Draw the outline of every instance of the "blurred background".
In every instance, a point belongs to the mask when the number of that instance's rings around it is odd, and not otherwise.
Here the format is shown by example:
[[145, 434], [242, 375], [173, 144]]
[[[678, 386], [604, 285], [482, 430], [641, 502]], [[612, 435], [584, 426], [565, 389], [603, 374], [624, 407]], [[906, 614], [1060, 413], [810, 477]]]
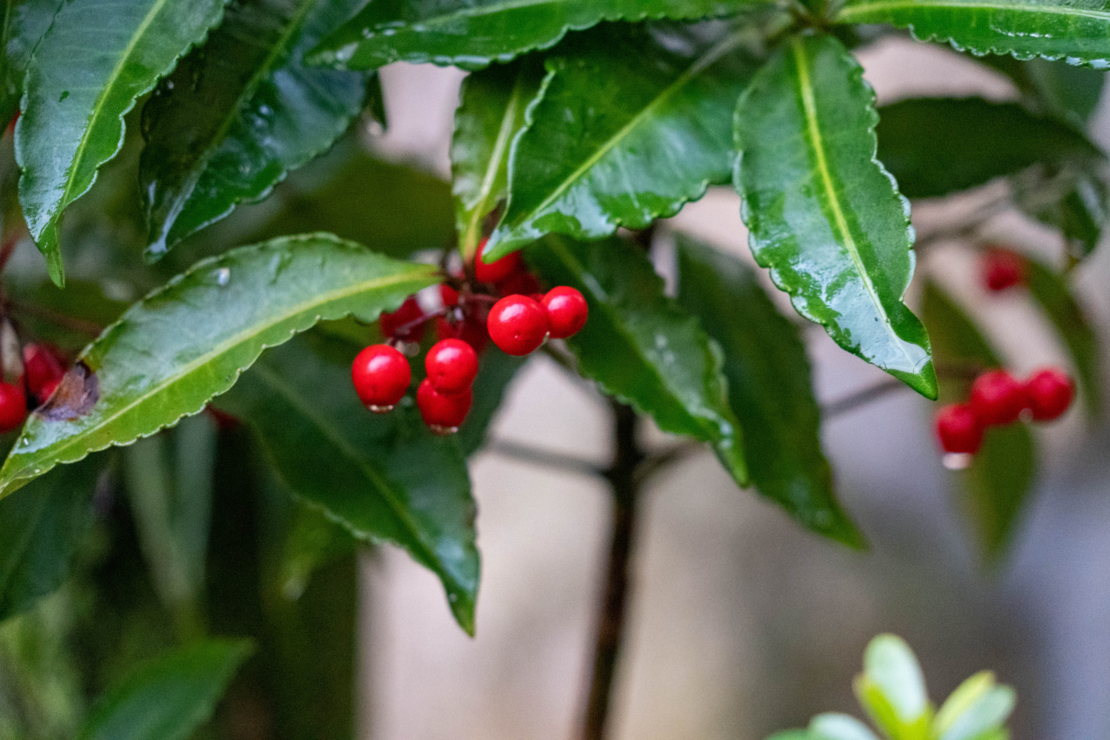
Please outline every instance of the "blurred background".
[[[780, 729], [803, 725], [820, 710], [859, 713], [850, 688], [867, 641], [882, 630], [903, 635], [917, 651], [935, 701], [979, 668], [992, 668], [1019, 693], [1013, 724], [1014, 738], [1110, 739], [1110, 470], [1106, 422], [1088, 424], [1077, 411], [1050, 427], [1038, 427], [1039, 477], [1008, 559], [985, 568], [960, 510], [953, 474], [943, 468], [930, 430], [933, 406], [906, 389], [826, 421], [822, 431], [842, 502], [870, 540], [870, 550], [857, 554], [808, 534], [750, 491], [739, 491], [709, 452], [689, 458], [653, 479], [645, 498], [636, 551], [629, 631], [617, 676], [614, 737], [630, 740], [758, 740]], [[607, 534], [609, 496], [602, 480], [515, 461], [488, 450], [473, 465], [484, 573], [474, 640], [466, 637], [452, 621], [437, 580], [399, 551], [383, 547], [361, 564], [360, 737], [378, 740], [558, 740], [569, 737], [583, 705]], [[588, 384], [571, 381], [543, 356], [535, 358], [516, 381], [491, 435], [601, 463], [610, 455], [607, 405]], [[447, 176], [449, 142], [462, 72], [394, 64], [382, 71], [390, 129], [366, 138], [380, 155]], [[979, 285], [976, 259], [964, 244], [938, 243], [919, 259], [915, 288], [926, 273], [936, 278], [971, 311], [1016, 372], [1069, 361], [1054, 334], [1020, 293], [987, 296]], [[1017, 98], [1008, 79], [944, 48], [889, 38], [858, 53], [881, 104], [919, 95], [982, 95], [996, 101]], [[749, 259], [737, 195], [722, 187], [686, 209], [660, 233], [659, 270], [669, 269], [669, 231], [682, 230]], [[882, 380], [886, 375], [839, 349], [818, 329], [805, 334], [820, 401], [829, 403]], [[1057, 235], [1014, 214], [1001, 214], [989, 223], [989, 236], [1050, 262], [1062, 259]], [[1105, 245], [1075, 272], [1080, 299], [1096, 329], [1110, 325], [1110, 258]], [[958, 201], [916, 207], [913, 221], [921, 234], [967, 205]], [[1094, 140], [1110, 146], [1110, 114], [1105, 97], [1094, 119]], [[647, 429], [648, 438], [662, 445], [663, 435]]]

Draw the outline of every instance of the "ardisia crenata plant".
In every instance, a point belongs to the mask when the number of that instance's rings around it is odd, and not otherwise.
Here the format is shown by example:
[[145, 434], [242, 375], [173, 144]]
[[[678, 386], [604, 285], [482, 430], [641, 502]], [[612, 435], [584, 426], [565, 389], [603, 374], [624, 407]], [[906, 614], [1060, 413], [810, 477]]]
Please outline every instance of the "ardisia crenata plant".
[[[1013, 538], [1036, 474], [1036, 445], [1028, 424], [1061, 418], [1077, 393], [1091, 419], [1103, 408], [1098, 342], [1072, 291], [1071, 274], [1097, 246], [1109, 208], [1105, 155], [1084, 132], [1110, 66], [1110, 2], [1102, 0], [173, 0], [11, 0], [2, 6], [0, 141], [0, 427], [9, 450], [0, 480], [0, 664], [1, 709], [0, 731], [22, 738], [186, 738], [207, 722], [209, 737], [225, 737], [246, 712], [275, 738], [353, 737], [357, 551], [378, 542], [400, 547], [439, 578], [458, 626], [472, 635], [481, 573], [468, 461], [482, 446], [506, 389], [535, 353], [592, 382], [612, 405], [613, 460], [602, 468], [502, 439], [489, 451], [596, 473], [611, 485], [614, 516], [590, 682], [577, 736], [604, 738], [623, 627], [640, 493], [649, 477], [692, 450], [711, 449], [737, 486], [752, 489], [815, 534], [861, 549], [866, 537], [839, 503], [819, 436], [819, 423], [902, 387], [953, 403], [936, 413], [936, 432], [987, 560], [999, 559]], [[860, 699], [890, 739], [1000, 740], [1010, 697], [986, 675], [972, 679], [934, 716], [908, 649], [882, 637], [869, 650]], [[781, 312], [748, 262], [680, 234], [664, 221], [712, 187], [734, 187], [754, 258], [799, 314], [890, 380], [819, 408], [798, 318]], [[377, 70], [396, 61], [466, 69], [451, 147], [451, 182], [373, 154], [373, 132], [389, 126]], [[935, 271], [944, 241], [979, 251], [984, 289], [1040, 307], [1071, 358], [1017, 381]], [[946, 43], [1011, 84], [1015, 99], [912, 98], [879, 107], [853, 51], [908, 29], [919, 40]], [[937, 199], [968, 191], [973, 205], [916, 238], [909, 199]], [[1014, 211], [1058, 234], [1043, 245], [1000, 243], [989, 222]], [[864, 740], [871, 732], [845, 718], [822, 719], [795, 737]], [[672, 447], [650, 448], [639, 433], [645, 419], [674, 438]], [[989, 723], [961, 729], [986, 701], [997, 707]], [[34, 660], [9, 647], [17, 639], [43, 646]]]

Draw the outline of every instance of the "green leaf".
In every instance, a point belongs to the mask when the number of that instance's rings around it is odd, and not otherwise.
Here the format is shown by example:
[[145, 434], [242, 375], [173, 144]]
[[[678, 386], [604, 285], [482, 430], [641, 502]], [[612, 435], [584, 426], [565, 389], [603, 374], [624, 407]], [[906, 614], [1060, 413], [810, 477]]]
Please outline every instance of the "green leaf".
[[877, 740], [875, 734], [864, 724], [850, 715], [835, 713], [824, 713], [814, 717], [809, 726], [811, 734], [822, 740]]
[[1018, 103], [994, 103], [978, 98], [922, 98], [905, 100], [879, 109], [881, 119], [877, 128], [878, 157], [896, 178], [903, 193], [912, 198], [943, 196], [983, 184], [994, 178], [1011, 175], [1038, 163], [1057, 165], [1072, 160], [1102, 159], [1102, 153], [1087, 138], [1070, 126], [1052, 118], [1036, 115]]
[[165, 0], [71, 0], [65, 3], [38, 47], [27, 72], [23, 114], [16, 132], [16, 156], [21, 168], [20, 201], [30, 233], [47, 260], [52, 279], [61, 286], [65, 280], [59, 241], [59, 225], [65, 208], [92, 187], [99, 167], [117, 154], [124, 140], [123, 116], [133, 107], [137, 98], [151, 90], [161, 76], [169, 72], [190, 47], [200, 42], [222, 18], [224, 0], [193, 0], [184, 3]]
[[1064, 168], [1057, 172], [1049, 171], [1045, 175], [1055, 175], [1042, 182], [1018, 183], [1014, 199], [1019, 207], [1041, 221], [1060, 230], [1065, 240], [1069, 255], [1075, 259], [1081, 259], [1090, 255], [1100, 241], [1103, 230], [1110, 219], [1110, 189], [1101, 171], [1103, 162], [1091, 161]]
[[1110, 31], [1110, 7], [1105, 0], [1078, 0], [1072, 3], [1056, 0], [904, 0], [848, 0], [834, 15], [833, 22], [859, 24], [887, 24], [910, 29], [916, 39], [950, 43], [955, 49], [981, 55], [989, 53], [1009, 54], [1022, 60], [1037, 56], [1049, 59], [1066, 59], [1069, 64], [1085, 64], [1102, 70], [1110, 66], [1110, 46], [1105, 42]]
[[1025, 62], [1010, 61], [1021, 68], [1021, 74], [1014, 79], [1025, 94], [1034, 96], [1039, 104], [1062, 119], [1082, 130], [1097, 107], [1106, 81], [1106, 71], [1075, 66], [1063, 62], [1033, 59]]
[[0, 128], [6, 128], [18, 109], [23, 92], [24, 77], [34, 49], [48, 28], [63, 0], [5, 0], [0, 10]]
[[454, 440], [434, 436], [425, 426], [410, 401], [386, 415], [373, 415], [362, 406], [350, 385], [350, 363], [357, 349], [343, 343], [316, 341], [317, 352], [303, 339], [264, 356], [219, 405], [250, 423], [286, 485], [364, 541], [388, 541], [405, 548], [415, 560], [436, 573], [444, 584], [452, 610], [463, 629], [473, 634], [479, 567], [474, 528], [475, 511], [464, 457]]
[[301, 503], [296, 506], [282, 549], [277, 576], [279, 589], [284, 599], [292, 601], [299, 599], [309, 585], [314, 573], [327, 564], [354, 551], [357, 541], [349, 531], [335, 522], [317, 508]]
[[864, 659], [864, 673], [857, 677], [855, 684], [857, 697], [875, 723], [893, 740], [929, 740], [932, 713], [920, 667], [911, 649], [902, 639], [885, 633], [873, 639], [866, 649]]
[[944, 734], [960, 716], [970, 708], [975, 705], [978, 700], [995, 686], [995, 675], [989, 671], [982, 671], [964, 680], [951, 694], [937, 713], [934, 723], [934, 731], [939, 734]]
[[[989, 560], [1002, 555], [1011, 538], [1036, 475], [1036, 451], [1031, 433], [1023, 423], [987, 430], [982, 448], [975, 456], [971, 467], [960, 474], [964, 503], [981, 547]], [[923, 313], [930, 328], [938, 363], [944, 366], [978, 369], [1001, 366], [997, 356], [977, 329], [956, 305], [933, 283], [927, 282], [924, 289]], [[944, 395], [952, 400], [966, 400], [968, 383], [961, 388], [944, 387]]]
[[914, 263], [908, 202], [899, 195], [889, 174], [876, 159], [874, 93], [862, 78], [862, 68], [838, 41], [827, 36], [796, 36], [783, 45], [757, 75], [739, 103], [736, 114], [736, 143], [740, 151], [734, 184], [743, 199], [742, 214], [750, 232], [750, 245], [759, 264], [770, 268], [773, 281], [789, 294], [798, 313], [823, 325], [836, 343], [903, 381], [926, 397], [936, 398], [937, 386], [926, 330], [901, 300], [912, 278]]
[[[49, 404], [31, 415], [17, 444], [0, 471], [0, 498], [60, 463], [72, 462], [112, 445], [126, 445], [201, 410], [210, 398], [231, 388], [240, 372], [251, 365], [265, 348], [279, 344], [320, 321], [352, 314], [365, 321], [374, 321], [382, 310], [394, 310], [407, 295], [436, 282], [434, 267], [394, 261], [324, 233], [285, 238], [233, 250], [219, 257], [203, 261], [136, 304], [81, 353], [79, 360], [95, 373], [100, 397], [87, 412], [72, 419], [51, 420], [66, 415], [68, 407], [52, 408]], [[79, 384], [79, 367], [66, 378]]]
[[748, 485], [748, 474], [738, 422], [728, 404], [720, 351], [696, 320], [663, 294], [663, 283], [642, 251], [623, 239], [614, 238], [601, 242], [588, 243], [553, 237], [525, 250], [525, 258], [545, 282], [554, 285], [568, 285], [582, 292], [589, 305], [589, 318], [584, 328], [566, 343], [578, 359], [580, 370], [608, 393], [634, 406], [641, 412], [651, 416], [662, 431], [684, 435], [712, 444], [726, 469], [740, 485]]
[[396, 61], [480, 67], [496, 61], [506, 62], [526, 51], [547, 48], [558, 42], [569, 30], [583, 30], [604, 21], [635, 21], [664, 18], [687, 20], [723, 16], [767, 4], [762, 0], [531, 0], [523, 3], [518, 0], [374, 0], [324, 41], [309, 56], [309, 62], [353, 69], [374, 69]]
[[1011, 713], [1016, 703], [1016, 696], [1012, 688], [1005, 686], [994, 686], [981, 695], [972, 703], [954, 720], [949, 728], [941, 734], [939, 740], [976, 740], [985, 734], [994, 730], [1004, 723]]
[[608, 26], [568, 39], [545, 64], [552, 75], [540, 99], [527, 110], [528, 125], [513, 145], [509, 169], [509, 199], [505, 215], [490, 239], [488, 254], [492, 257], [511, 252], [551, 231], [589, 240], [613, 234], [619, 226], [642, 229], [657, 218], [675, 215], [685, 203], [702, 197], [710, 184], [728, 183], [732, 153], [731, 128], [735, 104], [757, 67], [751, 48], [755, 38], [752, 28], [707, 34], [705, 28], [656, 24], [642, 27]]
[[202, 227], [228, 215], [239, 202], [261, 200], [289, 172], [327, 150], [341, 136], [361, 110], [371, 75], [305, 67], [301, 56], [360, 5], [361, 0], [243, 0], [228, 7], [224, 21], [203, 46], [185, 58], [158, 89], [143, 110], [143, 129], [147, 143], [142, 155], [140, 177], [150, 229], [148, 254], [159, 255]]
[[1037, 261], [1026, 259], [1025, 283], [1032, 297], [1040, 306], [1057, 331], [1068, 350], [1076, 367], [1090, 416], [1097, 419], [1102, 405], [1101, 391], [1102, 373], [1098, 337], [1074, 297], [1064, 277]]
[[96, 458], [69, 467], [54, 475], [37, 480], [15, 495], [0, 502], [0, 620], [6, 619], [30, 607], [37, 599], [54, 591], [67, 577], [72, 560], [94, 518], [92, 501], [98, 475], [103, 467], [103, 460]]
[[460, 428], [457, 438], [460, 447], [464, 454], [469, 457], [480, 449], [486, 440], [486, 435], [511, 383], [526, 362], [527, 358], [514, 357], [501, 352], [489, 351], [482, 355], [478, 374], [473, 385], [473, 404], [465, 422]]
[[460, 104], [455, 116], [455, 128], [451, 149], [453, 188], [456, 204], [456, 219], [461, 251], [465, 255], [474, 255], [484, 232], [484, 220], [507, 195], [510, 146], [525, 124], [525, 111], [534, 103], [550, 73], [546, 73], [539, 59], [530, 58], [507, 65], [496, 65], [469, 75], [463, 83]]
[[174, 650], [136, 669], [98, 702], [80, 735], [80, 740], [185, 740], [211, 717], [219, 700], [236, 671], [252, 651], [251, 642], [243, 640], [210, 640]]
[[680, 236], [678, 242], [679, 304], [698, 318], [707, 332], [723, 349], [729, 401], [743, 429], [748, 466], [754, 486], [810, 529], [858, 548], [863, 544], [862, 537], [840, 507], [834, 496], [830, 467], [823, 454], [819, 437], [820, 413], [812, 392], [809, 363], [797, 328], [780, 314], [758, 283], [754, 272], [738, 259]]

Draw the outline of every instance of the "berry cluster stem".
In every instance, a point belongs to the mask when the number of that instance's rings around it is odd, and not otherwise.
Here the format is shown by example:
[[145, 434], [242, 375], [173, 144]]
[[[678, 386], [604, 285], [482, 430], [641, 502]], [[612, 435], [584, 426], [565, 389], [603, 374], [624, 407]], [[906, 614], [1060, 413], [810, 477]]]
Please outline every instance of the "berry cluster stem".
[[605, 739], [615, 672], [623, 639], [630, 582], [630, 569], [633, 540], [635, 534], [642, 477], [637, 475], [638, 468], [646, 456], [639, 443], [636, 431], [636, 415], [631, 407], [613, 401], [614, 441], [614, 457], [604, 476], [609, 481], [613, 499], [611, 534], [605, 585], [598, 615], [593, 664], [586, 707], [579, 740], [601, 740]]

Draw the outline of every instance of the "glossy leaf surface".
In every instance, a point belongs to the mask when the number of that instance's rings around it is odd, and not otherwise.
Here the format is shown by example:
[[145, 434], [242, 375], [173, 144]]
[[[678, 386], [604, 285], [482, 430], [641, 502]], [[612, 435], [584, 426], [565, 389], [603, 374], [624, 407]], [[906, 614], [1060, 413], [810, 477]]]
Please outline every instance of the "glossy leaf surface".
[[584, 240], [613, 234], [619, 226], [643, 229], [656, 218], [674, 215], [686, 202], [700, 198], [710, 184], [728, 183], [732, 154], [731, 125], [736, 102], [757, 67], [749, 46], [754, 38], [750, 31], [708, 34], [703, 29], [657, 24], [643, 27], [608, 26], [570, 38], [545, 64], [553, 74], [542, 96], [528, 112], [528, 126], [513, 146], [509, 178], [509, 201], [503, 219], [490, 238], [489, 255], [494, 256], [515, 250], [549, 232], [562, 233]]
[[16, 155], [23, 172], [19, 188], [22, 208], [30, 233], [47, 259], [51, 276], [60, 286], [65, 279], [59, 241], [59, 222], [66, 207], [92, 187], [98, 168], [117, 154], [123, 142], [123, 117], [194, 44], [199, 44], [223, 16], [224, 0], [193, 0], [184, 3], [165, 0], [72, 0], [63, 6], [37, 49], [27, 74], [23, 116], [16, 132]]
[[0, 496], [10, 492], [59, 463], [71, 462], [111, 445], [125, 445], [201, 410], [208, 400], [231, 387], [242, 370], [250, 366], [266, 347], [277, 345], [322, 319], [335, 319], [350, 314], [370, 322], [383, 310], [394, 310], [406, 296], [436, 281], [432, 267], [395, 261], [329, 235], [303, 235], [236, 249], [202, 262], [133, 306], [78, 357], [96, 374], [100, 397], [85, 414], [66, 420], [51, 420], [67, 410], [62, 407], [52, 414], [49, 404], [33, 414], [0, 473]]
[[529, 58], [505, 66], [498, 65], [470, 74], [463, 83], [460, 106], [456, 113], [451, 151], [453, 190], [456, 202], [456, 218], [461, 252], [468, 257], [477, 253], [477, 246], [484, 234], [484, 220], [507, 196], [510, 149], [514, 140], [525, 124], [525, 112], [538, 96], [548, 73], [539, 59]]
[[375, 0], [330, 36], [310, 56], [309, 61], [354, 69], [374, 69], [396, 61], [479, 67], [495, 61], [506, 62], [525, 51], [553, 46], [570, 30], [583, 30], [604, 21], [636, 21], [665, 18], [686, 20], [723, 16], [764, 4], [759, 0], [528, 0]]
[[1033, 299], [1038, 303], [1064, 343], [1075, 365], [1090, 415], [1097, 418], [1102, 405], [1101, 360], [1097, 335], [1073, 295], [1064, 277], [1042, 264], [1033, 260], [1027, 260], [1025, 282]]
[[0, 107], [0, 126], [5, 128], [18, 110], [23, 92], [24, 75], [36, 45], [46, 31], [61, 4], [61, 0], [6, 0], [0, 8]]
[[[984, 443], [969, 469], [960, 474], [965, 509], [980, 544], [988, 558], [996, 558], [1002, 554], [1010, 541], [1035, 478], [1036, 468], [1036, 451], [1031, 433], [1023, 423], [987, 430]], [[924, 291], [923, 312], [930, 329], [938, 362], [948, 366], [987, 369], [1002, 365], [985, 339], [955, 303], [932, 283], [927, 283]], [[945, 385], [942, 400], [949, 402], [964, 401], [967, 397], [969, 383]]]
[[994, 103], [978, 98], [920, 98], [901, 101], [879, 109], [878, 157], [895, 177], [903, 194], [911, 198], [943, 196], [983, 184], [995, 178], [1014, 174], [1035, 164], [1059, 165], [1070, 160], [1099, 160], [1102, 152], [1075, 129], [1052, 118], [1035, 115], [1018, 103]]
[[105, 695], [94, 709], [80, 735], [80, 740], [185, 740], [211, 717], [227, 685], [252, 649], [249, 641], [210, 640], [174, 650], [138, 668]]
[[346, 344], [300, 339], [262, 358], [219, 405], [250, 423], [267, 450], [269, 458], [289, 488], [363, 540], [391, 542], [405, 548], [415, 559], [441, 577], [452, 609], [461, 626], [473, 633], [479, 565], [474, 526], [475, 511], [464, 457], [455, 441], [431, 434], [410, 401], [388, 414], [373, 415], [360, 403], [350, 383], [350, 364], [357, 349]]
[[1021, 59], [1039, 56], [1051, 59], [1064, 59], [1073, 64], [1086, 64], [1102, 70], [1110, 64], [1110, 46], [1106, 41], [1110, 31], [1110, 5], [1104, 0], [1078, 0], [1071, 2], [1055, 0], [869, 0], [848, 0], [834, 16], [834, 22], [860, 24], [889, 24], [908, 29], [920, 40], [951, 43], [954, 48], [980, 54], [1009, 54]]
[[752, 482], [760, 492], [778, 503], [808, 528], [853, 546], [861, 546], [862, 538], [835, 500], [830, 467], [823, 454], [819, 436], [820, 413], [812, 390], [809, 363], [797, 328], [779, 313], [758, 283], [754, 272], [739, 260], [709, 247], [679, 238], [679, 304], [698, 318], [705, 329], [723, 350], [729, 402], [744, 432], [745, 449]]
[[862, 78], [862, 69], [840, 42], [828, 36], [797, 36], [782, 46], [756, 76], [736, 111], [736, 143], [740, 151], [734, 183], [743, 200], [742, 214], [750, 232], [749, 243], [759, 264], [770, 268], [773, 282], [788, 293], [800, 315], [822, 324], [839, 345], [902, 380], [926, 397], [936, 397], [936, 380], [924, 327], [902, 301], [914, 268], [908, 203], [899, 195], [889, 174], [876, 159], [874, 93]]
[[653, 418], [661, 430], [711, 443], [727, 470], [740, 485], [748, 485], [748, 474], [739, 425], [728, 403], [721, 353], [695, 319], [663, 294], [663, 283], [642, 251], [622, 238], [588, 243], [553, 237], [526, 250], [526, 259], [543, 279], [551, 285], [569, 285], [581, 291], [589, 305], [589, 318], [583, 329], [566, 343], [578, 359], [580, 370], [607, 393], [629, 403]]
[[31, 607], [37, 599], [54, 591], [67, 576], [72, 559], [94, 519], [94, 513], [92, 501], [98, 474], [103, 466], [103, 459], [89, 459], [50, 476], [38, 479], [16, 494], [0, 502], [0, 621]]
[[239, 202], [260, 200], [290, 171], [325, 151], [341, 136], [361, 110], [370, 75], [304, 66], [302, 55], [358, 8], [361, 0], [254, 0], [230, 5], [222, 25], [162, 83], [142, 113], [146, 145], [142, 157], [140, 177], [150, 229], [149, 253], [160, 254], [197, 230], [227, 215]]

